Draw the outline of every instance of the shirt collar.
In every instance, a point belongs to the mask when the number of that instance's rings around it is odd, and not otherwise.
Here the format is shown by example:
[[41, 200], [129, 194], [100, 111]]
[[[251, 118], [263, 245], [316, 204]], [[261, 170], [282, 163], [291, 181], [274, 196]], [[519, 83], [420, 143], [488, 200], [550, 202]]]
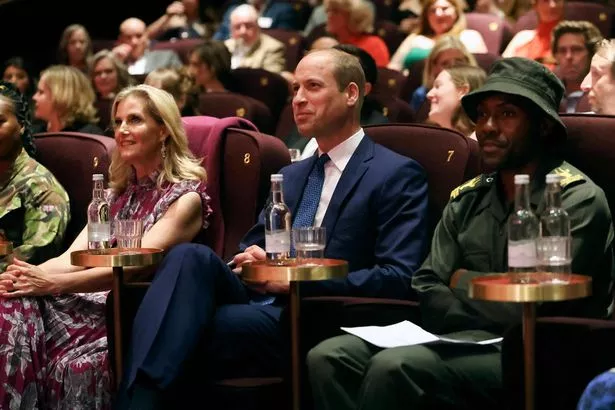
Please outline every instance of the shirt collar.
[[[343, 172], [353, 154], [365, 135], [364, 130], [360, 127], [357, 132], [347, 139], [330, 150], [328, 153], [332, 164], [334, 164], [339, 171]], [[322, 155], [323, 152], [318, 147], [318, 156]]]

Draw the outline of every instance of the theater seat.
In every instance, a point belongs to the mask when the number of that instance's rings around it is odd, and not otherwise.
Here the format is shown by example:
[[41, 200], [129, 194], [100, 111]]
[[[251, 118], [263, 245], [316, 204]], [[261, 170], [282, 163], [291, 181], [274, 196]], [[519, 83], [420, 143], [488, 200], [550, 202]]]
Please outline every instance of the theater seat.
[[373, 94], [381, 94], [401, 97], [406, 81], [406, 76], [402, 73], [398, 71], [382, 67], [378, 67], [378, 82], [373, 86], [372, 91]]
[[92, 196], [92, 174], [99, 173], [104, 175], [106, 187], [109, 181], [108, 174], [112, 151], [116, 148], [115, 140], [104, 136], [73, 132], [49, 132], [34, 135], [38, 153], [38, 161], [52, 172], [68, 193], [70, 200], [71, 219], [68, 225], [64, 242], [64, 249], [68, 247], [87, 224], [87, 208]]
[[497, 55], [504, 51], [508, 43], [512, 38], [512, 30], [509, 24], [505, 19], [493, 14], [472, 12], [468, 13], [465, 13], [467, 24], [467, 28], [479, 32], [483, 38], [487, 47], [488, 52]]
[[281, 42], [285, 44], [285, 69], [290, 72], [294, 72], [295, 68], [302, 56], [305, 46], [305, 40], [303, 36], [300, 32], [281, 29], [263, 29], [262, 31]]
[[[276, 124], [283, 108], [288, 102], [290, 94], [289, 83], [279, 74], [262, 69], [248, 68], [238, 68], [232, 70], [233, 84], [233, 91], [242, 95], [250, 97], [263, 103], [270, 111], [272, 116], [273, 124]], [[265, 132], [273, 133], [274, 129], [267, 130], [261, 129]]]
[[191, 38], [189, 39], [182, 39], [166, 41], [161, 41], [153, 42], [151, 48], [153, 50], [171, 50], [175, 52], [179, 57], [184, 64], [188, 64], [190, 52], [198, 46], [202, 44], [203, 40], [199, 38]]
[[[583, 390], [593, 377], [615, 366], [615, 321], [580, 318], [541, 318], [537, 320], [535, 353], [536, 385], [536, 408], [570, 409], [574, 410]], [[605, 191], [612, 216], [615, 209], [615, 175], [612, 171], [612, 167], [615, 162], [615, 146], [610, 132], [615, 126], [615, 117], [583, 114], [560, 114], [568, 130], [568, 138], [563, 150], [564, 158], [587, 175]], [[502, 359], [505, 391], [512, 409], [522, 409], [523, 389], [523, 351], [521, 347], [521, 328], [515, 327], [505, 336], [502, 352]]]
[[260, 101], [242, 94], [226, 92], [212, 92], [199, 95], [199, 112], [204, 115], [218, 118], [235, 117], [241, 117], [255, 124], [260, 131], [273, 133], [274, 128], [274, 124], [271, 110], [264, 104]]

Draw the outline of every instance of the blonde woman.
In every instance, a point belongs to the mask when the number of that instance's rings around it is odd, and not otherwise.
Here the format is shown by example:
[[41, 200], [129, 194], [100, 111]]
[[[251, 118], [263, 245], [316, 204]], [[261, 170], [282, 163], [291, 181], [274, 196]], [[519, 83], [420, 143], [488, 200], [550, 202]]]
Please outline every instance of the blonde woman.
[[468, 65], [477, 66], [476, 59], [467, 49], [458, 37], [450, 35], [446, 35], [438, 39], [438, 40], [429, 54], [423, 70], [422, 85], [414, 91], [410, 103], [411, 106], [417, 113], [425, 101], [427, 92], [431, 89], [433, 82], [443, 69], [457, 65]]
[[174, 97], [182, 116], [189, 116], [198, 115], [198, 93], [194, 79], [190, 76], [185, 68], [160, 68], [149, 73], [145, 79], [144, 84], [150, 85], [154, 87], [162, 89], [168, 92]]
[[59, 43], [58, 50], [58, 63], [73, 66], [86, 74], [88, 71], [89, 60], [92, 56], [93, 52], [91, 38], [86, 28], [80, 24], [71, 24], [64, 30]]
[[[8, 363], [17, 363], [10, 371], [0, 374], [0, 383], [12, 392], [11, 404], [26, 403], [33, 408], [80, 408], [97, 409], [110, 407], [110, 391], [105, 320], [105, 299], [112, 282], [112, 271], [108, 268], [85, 269], [70, 265], [70, 255], [73, 251], [87, 249], [87, 228], [84, 229], [66, 252], [37, 266], [15, 260], [0, 277], [0, 334], [12, 334], [16, 337], [3, 340], [11, 345], [4, 352], [10, 356]], [[207, 219], [210, 212], [205, 186], [206, 172], [190, 152], [177, 105], [170, 93], [145, 85], [125, 89], [118, 94], [112, 108], [117, 146], [112, 158], [108, 196], [111, 219], [142, 219], [144, 228], [142, 243], [144, 247], [168, 249], [176, 244], [192, 241], [208, 224]]]
[[37, 90], [33, 97], [35, 104], [35, 117], [46, 123], [43, 129], [35, 129], [33, 133], [42, 132], [74, 131], [95, 134], [104, 134], [98, 126], [97, 110], [94, 106], [95, 94], [90, 81], [86, 75], [74, 67], [62, 65], [53, 65], [42, 72], [37, 86]]
[[390, 56], [387, 46], [381, 38], [375, 35], [371, 34], [374, 29], [374, 14], [373, 7], [365, 0], [325, 0], [324, 3], [327, 15], [327, 32], [334, 36], [341, 44], [350, 44], [362, 49], [369, 53], [374, 59], [378, 67], [386, 67], [389, 62]]
[[461, 98], [468, 93], [480, 87], [485, 82], [486, 74], [481, 67], [467, 66], [456, 66], [442, 70], [435, 80], [432, 87], [427, 96], [431, 104], [428, 118], [428, 122], [438, 125], [444, 128], [454, 129], [471, 138], [476, 139], [474, 132], [475, 125], [469, 118], [461, 106]]
[[425, 59], [440, 36], [447, 34], [458, 37], [470, 53], [487, 53], [487, 48], [481, 34], [474, 30], [467, 30], [465, 16], [458, 0], [425, 0], [418, 26], [401, 44], [391, 59], [388, 68], [400, 71], [415, 61]]

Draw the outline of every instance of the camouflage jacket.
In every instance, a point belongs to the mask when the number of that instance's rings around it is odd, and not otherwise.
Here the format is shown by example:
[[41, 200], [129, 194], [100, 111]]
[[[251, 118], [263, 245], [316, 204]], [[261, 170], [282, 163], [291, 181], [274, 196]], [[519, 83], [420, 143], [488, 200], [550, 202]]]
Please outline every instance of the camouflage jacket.
[[[15, 256], [31, 263], [37, 264], [57, 255], [61, 249], [62, 241], [70, 216], [69, 199], [65, 190], [51, 173], [22, 150], [13, 164], [4, 175], [0, 175], [0, 238], [12, 242]], [[0, 260], [0, 273], [6, 269], [7, 263]]]

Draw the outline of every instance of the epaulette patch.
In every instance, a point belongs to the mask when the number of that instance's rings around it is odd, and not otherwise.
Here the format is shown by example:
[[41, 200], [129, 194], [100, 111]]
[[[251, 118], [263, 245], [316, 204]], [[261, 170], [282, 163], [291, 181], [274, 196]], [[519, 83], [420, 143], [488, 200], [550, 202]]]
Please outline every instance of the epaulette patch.
[[483, 178], [483, 174], [476, 177], [455, 188], [450, 195], [450, 200], [454, 200], [456, 198], [461, 194], [467, 191], [473, 190], [475, 188], [484, 184], [482, 182], [491, 183], [493, 179], [492, 177]]
[[560, 185], [563, 188], [575, 182], [581, 181], [585, 181], [584, 175], [575, 173], [574, 175], [570, 170], [562, 167], [558, 167], [551, 172], [561, 176]]

